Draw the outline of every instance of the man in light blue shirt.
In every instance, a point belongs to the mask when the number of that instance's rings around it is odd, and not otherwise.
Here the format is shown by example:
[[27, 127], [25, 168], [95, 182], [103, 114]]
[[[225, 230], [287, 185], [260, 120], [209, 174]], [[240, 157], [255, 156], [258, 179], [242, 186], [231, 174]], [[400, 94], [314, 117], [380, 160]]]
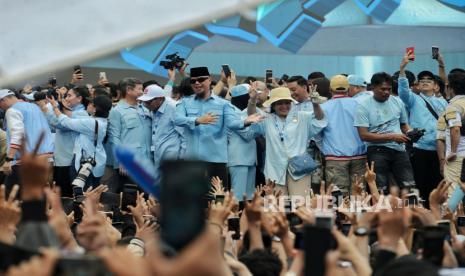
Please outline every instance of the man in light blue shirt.
[[367, 88], [367, 84], [363, 77], [356, 75], [352, 74], [347, 77], [348, 78], [349, 86], [348, 96], [354, 98], [358, 103], [367, 97], [371, 97], [373, 94], [371, 91], [367, 91], [366, 88]]
[[[151, 141], [151, 120], [147, 110], [137, 103], [137, 98], [143, 94], [141, 81], [134, 78], [125, 78], [120, 83], [121, 94], [123, 98], [110, 112], [109, 119], [109, 130], [108, 128], [109, 141], [113, 151], [120, 145], [134, 149], [139, 158], [152, 160], [150, 149]], [[115, 159], [114, 168], [120, 173], [120, 180], [116, 187], [109, 187], [114, 191], [120, 191], [125, 183], [134, 183], [131, 179], [127, 177], [126, 173]]]
[[321, 106], [327, 118], [328, 124], [322, 131], [322, 151], [326, 160], [325, 173], [327, 183], [332, 183], [338, 186], [343, 193], [348, 194], [351, 188], [351, 184], [356, 175], [361, 176], [365, 173], [366, 153], [366, 147], [361, 140], [356, 127], [354, 127], [354, 118], [355, 110], [358, 104], [356, 100], [348, 96], [349, 86], [348, 78], [342, 75], [336, 75], [331, 79], [330, 86], [333, 97]]
[[260, 120], [261, 116], [256, 114], [249, 116], [243, 121], [229, 102], [212, 94], [210, 89], [211, 81], [210, 75], [207, 67], [191, 68], [190, 81], [195, 94], [188, 97], [184, 97], [181, 102], [177, 105], [176, 110], [175, 125], [185, 128], [186, 146], [186, 159], [202, 160], [210, 163], [209, 176], [217, 176], [222, 180], [226, 187], [228, 187], [226, 162], [228, 162], [227, 141], [227, 129], [233, 130], [240, 129]]
[[153, 159], [155, 167], [157, 181], [160, 181], [159, 169], [162, 160], [176, 160], [182, 158], [185, 150], [185, 139], [183, 135], [184, 129], [176, 126], [174, 123], [176, 112], [176, 103], [168, 96], [168, 92], [157, 85], [153, 84], [148, 86], [144, 90], [144, 94], [137, 99], [143, 102], [145, 107], [152, 112], [152, 141], [151, 150], [153, 153]]
[[408, 143], [411, 140], [405, 135], [409, 130], [409, 126], [407, 122], [407, 113], [402, 104], [401, 100], [390, 96], [392, 85], [392, 77], [386, 73], [383, 72], [374, 74], [371, 80], [374, 95], [365, 99], [357, 106], [354, 124], [357, 128], [361, 139], [366, 142], [367, 148], [367, 156], [369, 162], [375, 162], [375, 172], [377, 176], [376, 182], [378, 186], [386, 195], [389, 191], [389, 176], [392, 172], [397, 183], [400, 187], [409, 189], [415, 187], [412, 169], [408, 155], [405, 150], [404, 143]]
[[429, 195], [442, 179], [440, 172], [440, 166], [438, 157], [436, 151], [437, 119], [445, 110], [447, 103], [444, 99], [438, 98], [434, 94], [436, 83], [434, 73], [427, 71], [423, 71], [418, 74], [419, 87], [422, 92], [418, 95], [412, 92], [409, 87], [413, 85], [407, 78], [405, 70], [413, 53], [407, 53], [402, 60], [400, 67], [398, 83], [398, 92], [400, 99], [404, 102], [406, 107], [409, 112], [409, 122], [411, 127], [416, 128], [424, 129], [425, 133], [417, 142], [413, 144], [413, 149], [411, 153], [411, 159], [415, 180], [420, 191], [420, 196], [428, 202]]

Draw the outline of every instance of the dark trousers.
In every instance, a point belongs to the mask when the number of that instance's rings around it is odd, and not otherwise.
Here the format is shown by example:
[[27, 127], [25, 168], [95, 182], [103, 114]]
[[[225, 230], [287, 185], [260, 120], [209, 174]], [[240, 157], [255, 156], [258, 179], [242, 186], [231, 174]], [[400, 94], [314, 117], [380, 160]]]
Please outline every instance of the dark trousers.
[[56, 166], [54, 167], [53, 178], [54, 180], [56, 185], [60, 187], [61, 191], [61, 196], [64, 197], [73, 197], [73, 193], [72, 186], [71, 187], [72, 180], [70, 176], [70, 166]]
[[375, 164], [376, 182], [379, 189], [385, 194], [389, 194], [389, 177], [391, 172], [397, 184], [401, 189], [405, 188], [408, 189], [415, 188], [415, 182], [412, 167], [407, 152], [403, 151], [399, 151], [389, 148], [381, 146], [369, 146], [367, 152], [367, 156], [370, 163], [374, 160]]
[[421, 198], [425, 201], [425, 207], [429, 207], [428, 199], [431, 192], [438, 184], [442, 179], [440, 172], [440, 166], [436, 151], [432, 151], [415, 148], [413, 148], [412, 155], [410, 160], [412, 165], [414, 176], [415, 181], [420, 193]]
[[19, 166], [20, 165], [14, 165], [13, 164], [11, 173], [5, 177], [5, 181], [6, 193], [8, 196], [13, 186], [16, 184], [20, 185]]

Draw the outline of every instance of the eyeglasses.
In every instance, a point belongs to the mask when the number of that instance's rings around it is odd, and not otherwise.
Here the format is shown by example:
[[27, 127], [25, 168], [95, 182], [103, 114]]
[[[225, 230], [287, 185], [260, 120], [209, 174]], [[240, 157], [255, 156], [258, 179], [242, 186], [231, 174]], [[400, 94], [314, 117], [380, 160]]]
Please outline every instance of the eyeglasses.
[[195, 84], [197, 82], [202, 83], [208, 79], [210, 78], [208, 77], [199, 77], [195, 78], [191, 78], [190, 81], [191, 84]]
[[276, 106], [283, 105], [290, 105], [291, 103], [291, 101], [278, 101], [274, 103]]
[[430, 84], [434, 82], [432, 79], [426, 78], [428, 79], [423, 79], [419, 80], [419, 83], [423, 83]]

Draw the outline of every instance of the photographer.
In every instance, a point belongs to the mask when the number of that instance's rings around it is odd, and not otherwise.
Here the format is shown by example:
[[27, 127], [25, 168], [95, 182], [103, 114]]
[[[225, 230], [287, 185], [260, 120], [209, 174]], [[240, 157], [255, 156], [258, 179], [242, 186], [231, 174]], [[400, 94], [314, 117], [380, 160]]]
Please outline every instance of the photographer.
[[434, 74], [428, 71], [423, 71], [418, 74], [419, 87], [421, 91], [418, 95], [412, 92], [409, 88], [411, 84], [407, 78], [405, 69], [413, 55], [412, 53], [406, 53], [401, 61], [398, 83], [398, 92], [400, 99], [404, 102], [406, 107], [409, 112], [409, 120], [411, 127], [425, 129], [425, 134], [417, 142], [413, 144], [413, 149], [411, 153], [411, 160], [415, 181], [417, 184], [422, 198], [428, 200], [427, 196], [434, 189], [441, 179], [439, 167], [439, 161], [436, 152], [436, 126], [439, 115], [444, 112], [448, 103], [443, 99], [435, 97], [434, 91], [437, 84]]
[[103, 175], [106, 161], [106, 154], [102, 143], [105, 137], [107, 129], [107, 120], [112, 104], [111, 99], [107, 96], [96, 96], [89, 105], [87, 110], [91, 112], [91, 117], [72, 118], [62, 114], [58, 107], [58, 103], [53, 99], [49, 99], [55, 115], [58, 119], [58, 123], [60, 127], [80, 133], [76, 138], [73, 150], [74, 158], [74, 166], [71, 171], [71, 179], [74, 179], [82, 164], [89, 163], [92, 165], [91, 173], [87, 179], [86, 186], [98, 186], [100, 177]]
[[[55, 135], [54, 168], [54, 173], [53, 178], [57, 185], [61, 187], [63, 196], [68, 197], [72, 197], [72, 190], [71, 186], [72, 178], [70, 178], [70, 169], [72, 164], [73, 154], [73, 149], [78, 133], [68, 128], [61, 126], [54, 112], [53, 107], [49, 107], [45, 105], [41, 105], [42, 110], [47, 113], [46, 114], [47, 119], [51, 127], [55, 129], [56, 133]], [[61, 102], [61, 111], [66, 112], [72, 118], [88, 117], [87, 109], [89, 93], [87, 87], [79, 86], [71, 89], [66, 93], [64, 98]]]

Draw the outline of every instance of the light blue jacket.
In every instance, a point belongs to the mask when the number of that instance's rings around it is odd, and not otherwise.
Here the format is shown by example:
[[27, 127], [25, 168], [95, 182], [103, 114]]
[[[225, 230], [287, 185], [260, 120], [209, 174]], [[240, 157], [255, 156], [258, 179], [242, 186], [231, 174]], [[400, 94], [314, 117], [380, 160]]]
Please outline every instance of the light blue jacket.
[[[258, 135], [249, 127], [246, 128], [232, 131], [233, 130], [228, 130], [228, 167], [237, 166], [255, 166], [257, 162], [257, 153], [255, 138]], [[236, 112], [240, 113], [241, 118], [245, 119], [247, 116], [247, 109], [241, 111], [235, 107]], [[257, 113], [264, 116], [264, 112], [257, 108]]]
[[[257, 124], [253, 124], [251, 127], [256, 134], [264, 135], [266, 140], [266, 156], [264, 173], [266, 178], [276, 181], [277, 184], [286, 185], [286, 173], [288, 166], [288, 162], [290, 158], [303, 154], [307, 151], [308, 141], [322, 130], [327, 124], [326, 117], [321, 120], [316, 120], [313, 113], [301, 111], [299, 112], [292, 112], [287, 116], [285, 121], [280, 120], [277, 115], [271, 114], [264, 120]], [[282, 136], [283, 141], [280, 140]]]
[[436, 138], [437, 120], [428, 109], [426, 105], [425, 100], [429, 103], [439, 117], [445, 110], [447, 103], [444, 99], [438, 98], [434, 96], [427, 96], [423, 94], [418, 95], [410, 91], [407, 77], [399, 77], [398, 82], [398, 92], [400, 99], [404, 102], [406, 107], [409, 112], [409, 123], [412, 128], [421, 128], [426, 130], [425, 134], [421, 138], [418, 142], [414, 144], [414, 147], [425, 150], [429, 150], [433, 151], [436, 150]]
[[329, 124], [322, 130], [323, 142], [323, 146], [322, 151], [325, 157], [337, 157], [341, 158], [358, 156], [366, 154], [366, 147], [362, 140], [361, 140], [356, 127], [354, 127], [354, 116], [356, 108], [358, 104], [355, 99], [345, 96], [334, 96], [331, 100], [321, 105]]
[[165, 100], [156, 112], [152, 112], [152, 145], [151, 149], [153, 152], [155, 168], [159, 168], [162, 160], [174, 160], [182, 158], [185, 152], [186, 145], [186, 141], [184, 137], [184, 128], [175, 125], [176, 105], [174, 101], [169, 98], [165, 98]]
[[[33, 151], [42, 132], [45, 134], [42, 142], [37, 151], [38, 154], [49, 154], [51, 157], [54, 149], [51, 131], [46, 118], [43, 113], [37, 105], [25, 102], [17, 102], [8, 109], [5, 115], [7, 126], [6, 130], [7, 144], [7, 152], [12, 147], [19, 149], [23, 138], [22, 135], [25, 135], [25, 151], [29, 153]], [[9, 114], [17, 113], [19, 116], [20, 121], [14, 122], [8, 121]], [[20, 152], [16, 151], [12, 165], [16, 164], [20, 157]]]
[[[144, 158], [152, 160], [150, 149], [151, 143], [151, 120], [150, 115], [146, 109], [139, 105], [134, 106], [130, 106], [125, 100], [121, 100], [110, 112], [109, 119], [109, 126], [108, 130], [109, 140], [113, 152], [117, 146], [122, 145], [126, 147], [131, 148], [135, 151], [138, 158]], [[115, 159], [114, 166], [115, 169], [119, 167], [119, 163]]]
[[[73, 153], [75, 156], [74, 166], [77, 172], [79, 171], [81, 158], [94, 158], [94, 152], [95, 154], [95, 158], [96, 164], [92, 171], [92, 172], [95, 177], [99, 177], [103, 176], [106, 163], [106, 154], [103, 145], [103, 141], [107, 131], [107, 119], [103, 118], [87, 117], [71, 118], [63, 114], [58, 117], [59, 125], [62, 127], [74, 131], [78, 133], [73, 149]], [[98, 124], [97, 147], [94, 148], [95, 130], [96, 120]]]
[[[61, 167], [64, 166], [70, 166], [72, 162], [73, 156], [73, 149], [78, 133], [69, 129], [60, 126], [58, 122], [58, 118], [56, 117], [52, 107], [51, 106], [46, 114], [47, 119], [51, 127], [55, 128], [55, 145], [54, 160], [55, 166]], [[80, 104], [72, 108], [72, 113], [71, 118], [87, 117], [89, 116], [85, 108], [82, 104]]]
[[[227, 101], [215, 95], [211, 95], [208, 99], [204, 100], [198, 98], [194, 95], [183, 98], [176, 108], [176, 115], [175, 124], [185, 128], [186, 146], [186, 159], [193, 159], [217, 163], [228, 163], [227, 140], [227, 129], [235, 130], [244, 128], [244, 123], [232, 105]], [[210, 112], [218, 115], [218, 120], [213, 124], [206, 124], [196, 125], [194, 120]]]

